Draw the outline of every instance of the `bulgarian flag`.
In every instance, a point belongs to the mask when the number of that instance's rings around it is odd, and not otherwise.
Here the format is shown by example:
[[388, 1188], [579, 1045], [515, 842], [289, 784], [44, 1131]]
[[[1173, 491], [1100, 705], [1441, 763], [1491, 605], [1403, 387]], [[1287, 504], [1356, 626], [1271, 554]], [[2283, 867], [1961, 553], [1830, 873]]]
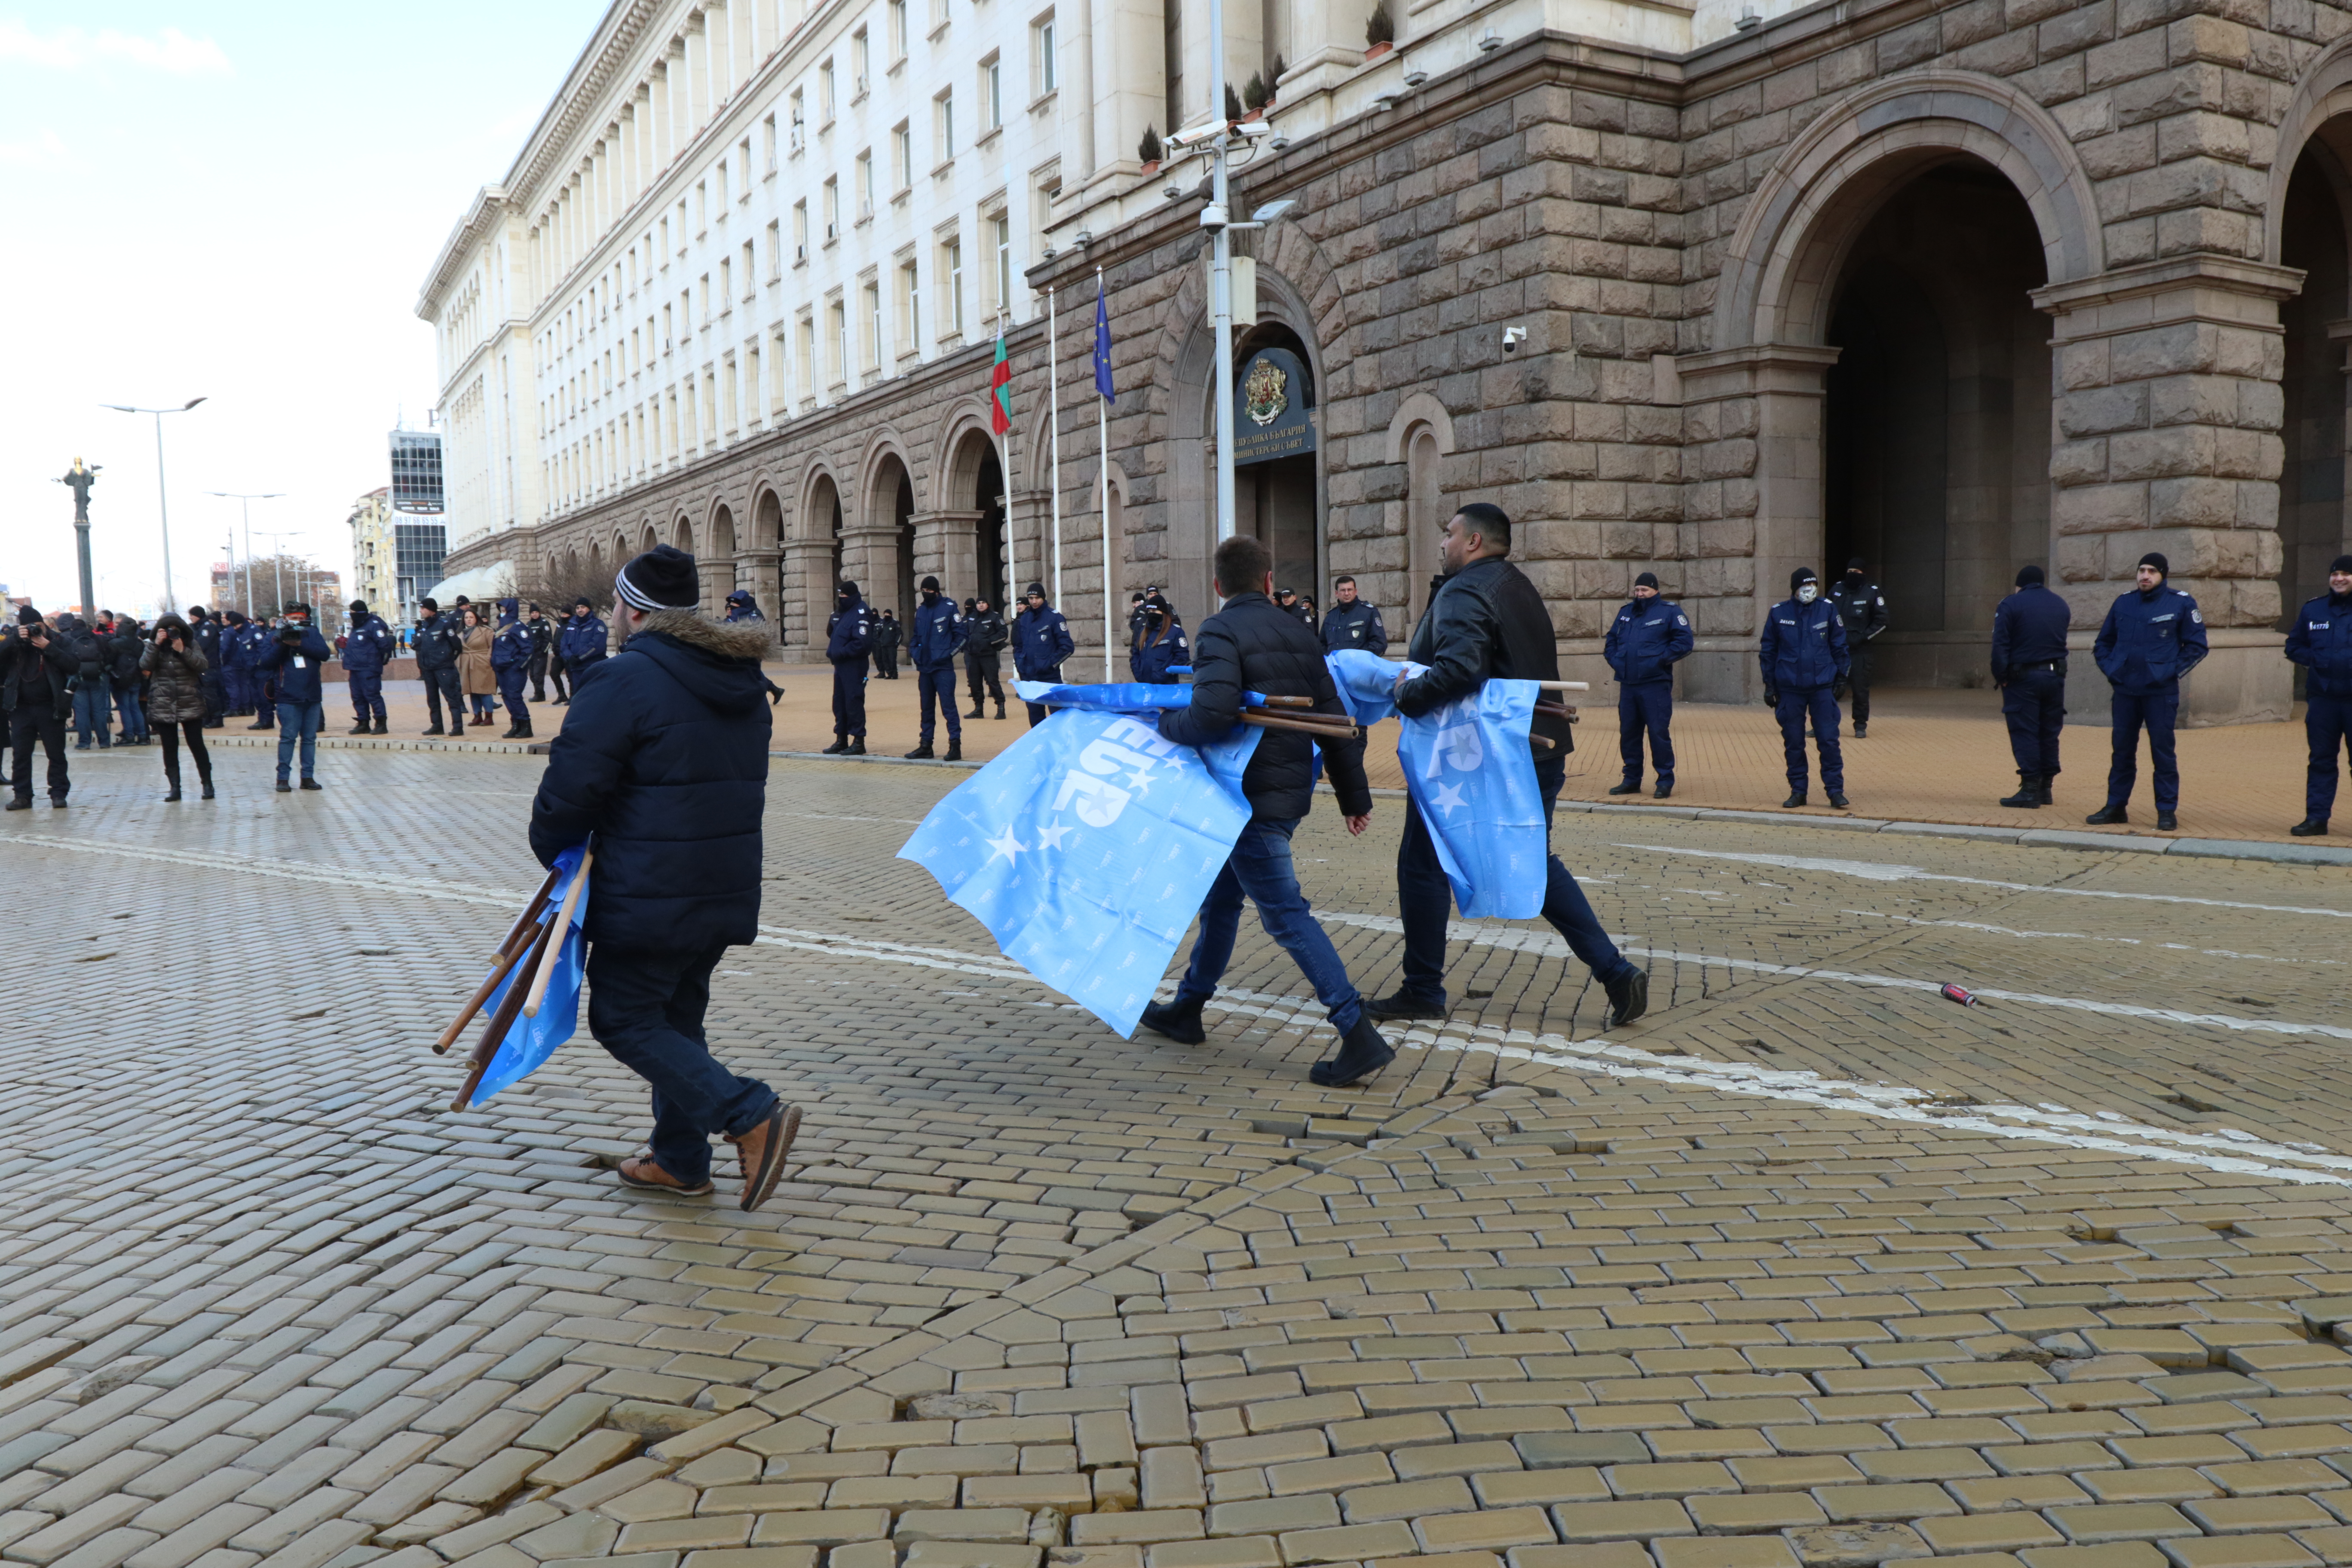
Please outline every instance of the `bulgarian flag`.
[[1001, 326], [996, 342], [990, 384], [991, 426], [993, 434], [1007, 434], [1011, 428], [1011, 410], [1010, 384], [1012, 377], [1005, 338]]

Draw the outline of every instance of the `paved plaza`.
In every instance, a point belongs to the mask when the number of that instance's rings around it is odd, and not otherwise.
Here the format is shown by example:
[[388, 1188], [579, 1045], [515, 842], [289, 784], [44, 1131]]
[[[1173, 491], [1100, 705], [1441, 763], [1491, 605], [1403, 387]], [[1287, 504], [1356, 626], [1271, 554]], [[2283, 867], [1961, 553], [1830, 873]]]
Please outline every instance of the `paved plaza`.
[[[1250, 923], [1202, 1047], [1121, 1040], [1024, 974], [896, 848], [961, 772], [779, 761], [770, 787], [764, 937], [721, 965], [712, 1024], [719, 1053], [809, 1112], [778, 1197], [749, 1216], [730, 1198], [667, 1199], [621, 1190], [608, 1170], [646, 1131], [642, 1088], [584, 1038], [481, 1110], [448, 1112], [461, 1062], [427, 1050], [537, 878], [521, 831], [541, 758], [355, 750], [321, 753], [322, 795], [272, 795], [268, 752], [223, 747], [217, 802], [162, 805], [151, 752], [76, 759], [74, 805], [0, 824], [18, 932], [0, 1118], [0, 1559], [43, 1568], [1281, 1568], [1421, 1559], [1434, 1568], [1855, 1568], [1928, 1555], [1978, 1568], [2300, 1568], [2352, 1562], [2352, 1244], [2351, 884], [2343, 869], [1565, 812], [1555, 841], [1653, 981], [1651, 1016], [1604, 1034], [1601, 994], [1540, 923], [1457, 923], [1451, 1017], [1359, 1091], [1306, 1083], [1331, 1040], [1292, 964]], [[1399, 960], [1391, 864], [1402, 803], [1384, 798], [1360, 841], [1326, 807], [1298, 836], [1302, 880], [1363, 989], [1391, 989]]]

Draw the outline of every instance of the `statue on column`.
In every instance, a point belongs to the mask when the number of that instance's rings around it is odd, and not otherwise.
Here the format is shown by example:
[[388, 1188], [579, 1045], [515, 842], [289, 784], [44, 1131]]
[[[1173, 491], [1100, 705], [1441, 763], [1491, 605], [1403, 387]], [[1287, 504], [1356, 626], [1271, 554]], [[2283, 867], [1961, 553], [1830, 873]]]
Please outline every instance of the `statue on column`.
[[56, 481], [68, 485], [75, 494], [75, 523], [87, 524], [89, 521], [88, 509], [89, 490], [96, 482], [101, 469], [86, 467], [81, 458], [77, 457], [68, 471]]

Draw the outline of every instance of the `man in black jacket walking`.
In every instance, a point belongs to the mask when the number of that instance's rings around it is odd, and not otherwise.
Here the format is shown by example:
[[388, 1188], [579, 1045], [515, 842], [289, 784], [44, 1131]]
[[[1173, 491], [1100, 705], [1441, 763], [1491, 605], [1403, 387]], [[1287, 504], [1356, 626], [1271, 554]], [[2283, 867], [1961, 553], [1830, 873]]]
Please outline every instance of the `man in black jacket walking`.
[[[1557, 645], [1550, 617], [1538, 590], [1509, 560], [1511, 521], [1499, 508], [1482, 502], [1462, 507], [1448, 522], [1441, 548], [1444, 576], [1412, 639], [1410, 658], [1429, 668], [1419, 677], [1399, 676], [1395, 699], [1403, 715], [1419, 718], [1476, 690], [1489, 679], [1558, 680]], [[1407, 818], [1397, 862], [1405, 950], [1402, 984], [1395, 994], [1369, 1004], [1375, 1018], [1439, 1018], [1444, 1016], [1444, 968], [1452, 892], [1416, 801]], [[1609, 1026], [1628, 1023], [1646, 1011], [1649, 978], [1611, 942], [1572, 875], [1553, 854], [1542, 913], [1601, 983], [1609, 999]], [[1548, 822], [1565, 779], [1565, 760], [1573, 742], [1567, 720], [1538, 714], [1531, 722], [1530, 736], [1552, 743], [1536, 751], [1535, 772]]]
[[[1242, 781], [1253, 814], [1199, 910], [1200, 930], [1188, 969], [1171, 1002], [1147, 1006], [1140, 1022], [1163, 1036], [1191, 1044], [1204, 1039], [1200, 1015], [1231, 959], [1244, 897], [1256, 905], [1264, 927], [1297, 961], [1342, 1039], [1339, 1053], [1310, 1069], [1314, 1083], [1340, 1088], [1374, 1074], [1395, 1054], [1365, 1014], [1364, 1003], [1298, 888], [1291, 850], [1291, 836], [1312, 805], [1312, 744], [1304, 733], [1269, 730], [1261, 736]], [[1217, 546], [1213, 570], [1223, 609], [1202, 623], [1195, 638], [1191, 706], [1162, 712], [1158, 730], [1166, 740], [1197, 747], [1225, 738], [1237, 724], [1244, 690], [1313, 699], [1316, 711], [1344, 715], [1318, 637], [1305, 624], [1277, 608], [1270, 598], [1272, 559], [1262, 542], [1236, 534]], [[1327, 743], [1323, 759], [1351, 836], [1364, 831], [1372, 807], [1359, 742]]]
[[66, 807], [70, 780], [65, 742], [67, 715], [72, 704], [70, 687], [79, 661], [34, 608], [27, 605], [17, 611], [17, 626], [0, 637], [0, 706], [8, 713], [14, 790], [7, 810], [26, 810], [32, 805], [32, 757], [37, 740], [47, 752], [48, 793], [53, 807]]
[[623, 1161], [616, 1173], [623, 1184], [669, 1194], [710, 1192], [711, 1133], [735, 1144], [743, 1180], [739, 1206], [753, 1210], [772, 1193], [801, 1117], [765, 1084], [734, 1075], [710, 1056], [704, 1026], [712, 974], [727, 947], [755, 942], [761, 891], [762, 817], [772, 721], [760, 661], [772, 641], [765, 623], [728, 626], [699, 616], [699, 580], [693, 556], [664, 544], [629, 563], [616, 577], [613, 623], [625, 639], [620, 652], [587, 669], [575, 689], [572, 713], [555, 738], [531, 813], [530, 847], [543, 865], [594, 837], [586, 921], [590, 1027], [601, 1046], [650, 1084], [654, 1123], [649, 1153]]

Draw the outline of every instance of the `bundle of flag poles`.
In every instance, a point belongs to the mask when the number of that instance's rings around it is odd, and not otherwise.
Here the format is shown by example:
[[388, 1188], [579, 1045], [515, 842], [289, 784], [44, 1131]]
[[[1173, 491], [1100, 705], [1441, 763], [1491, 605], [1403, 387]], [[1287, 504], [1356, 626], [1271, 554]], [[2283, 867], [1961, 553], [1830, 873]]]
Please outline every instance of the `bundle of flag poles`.
[[[467, 1110], [479, 1091], [484, 1100], [541, 1065], [574, 1031], [584, 952], [578, 932], [593, 848], [584, 845], [562, 855], [501, 941], [484, 980], [431, 1047], [437, 1054], [446, 1054], [467, 1025], [488, 1006], [491, 1014], [470, 1054], [466, 1079], [450, 1104], [451, 1111]], [[487, 1090], [482, 1088], [486, 1076], [493, 1079]]]

